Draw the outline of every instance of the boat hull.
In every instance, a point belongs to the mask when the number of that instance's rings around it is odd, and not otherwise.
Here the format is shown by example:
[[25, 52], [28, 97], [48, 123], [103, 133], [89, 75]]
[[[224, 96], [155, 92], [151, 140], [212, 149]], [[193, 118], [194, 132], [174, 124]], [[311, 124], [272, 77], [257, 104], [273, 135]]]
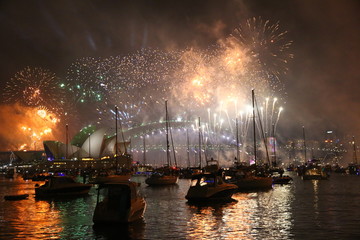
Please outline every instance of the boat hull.
[[131, 207], [123, 209], [119, 208], [120, 209], [109, 208], [108, 204], [100, 203], [95, 208], [93, 219], [94, 224], [98, 225], [117, 224], [122, 224], [134, 222], [142, 219], [146, 208], [146, 204], [145, 200], [141, 198], [131, 203]]
[[238, 190], [240, 191], [259, 190], [263, 190], [270, 189], [272, 188], [273, 180], [271, 177], [250, 177], [248, 178], [240, 178], [235, 180], [234, 183], [238, 186]]
[[185, 198], [190, 202], [202, 202], [217, 201], [215, 202], [221, 201], [225, 201], [232, 200], [232, 196], [236, 190], [237, 188], [238, 187], [233, 187], [231, 188], [214, 191], [215, 190], [205, 192], [198, 189], [192, 189], [194, 190], [189, 189], [189, 191]]
[[151, 176], [145, 180], [145, 182], [147, 185], [154, 186], [169, 185], [176, 184], [178, 181], [178, 177], [176, 176], [171, 176], [163, 175], [165, 176], [155, 177]]
[[74, 196], [87, 195], [90, 190], [92, 186], [87, 184], [88, 185], [82, 186], [70, 186], [66, 187], [50, 188], [42, 188], [40, 187], [35, 189], [35, 196], [38, 197], [46, 197], [65, 196]]
[[291, 180], [292, 182], [292, 178], [287, 176], [283, 176], [285, 177], [273, 177], [273, 184], [288, 184]]

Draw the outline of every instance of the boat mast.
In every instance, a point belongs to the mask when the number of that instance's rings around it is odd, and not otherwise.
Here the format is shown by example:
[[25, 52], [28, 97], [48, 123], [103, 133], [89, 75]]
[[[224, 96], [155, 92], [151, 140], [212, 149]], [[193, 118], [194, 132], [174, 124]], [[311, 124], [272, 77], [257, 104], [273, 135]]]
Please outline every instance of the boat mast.
[[117, 125], [118, 113], [118, 109], [116, 105], [115, 108], [115, 154], [116, 166], [116, 170], [117, 172], [118, 164], [118, 129]]
[[201, 159], [201, 128], [200, 117], [198, 117], [198, 121], [199, 137], [199, 163], [200, 169], [202, 168]]
[[188, 127], [186, 130], [187, 144], [187, 153], [188, 167], [190, 167], [190, 153], [189, 144], [189, 140]]
[[253, 116], [253, 137], [254, 143], [253, 141], [254, 147], [254, 155], [255, 167], [257, 164], [257, 157], [256, 140], [256, 134], [255, 117], [255, 104], [254, 89], [252, 89], [252, 100]]
[[165, 103], [166, 117], [165, 115], [166, 131], [166, 145], [167, 159], [167, 163], [170, 168], [170, 158], [169, 139], [168, 134], [169, 136], [168, 130], [169, 132], [168, 125], [168, 114], [167, 105], [167, 101], [166, 99]]
[[237, 163], [241, 162], [240, 161], [240, 157], [239, 146], [239, 141], [238, 126], [238, 120], [236, 117], [236, 137], [237, 149], [236, 147], [237, 155], [236, 153], [237, 157]]
[[307, 159], [306, 146], [305, 130], [304, 126], [303, 125], [303, 134], [304, 148], [304, 161], [306, 164]]
[[144, 150], [143, 157], [143, 164], [146, 165], [146, 150], [145, 139], [146, 135], [144, 135], [143, 138], [143, 152]]
[[354, 164], [358, 165], [356, 164], [358, 164], [357, 159], [356, 146], [355, 142], [355, 138], [353, 135], [353, 160]]
[[277, 164], [276, 161], [277, 163], [276, 154], [276, 145], [275, 130], [275, 126], [273, 123], [273, 135], [272, 133], [273, 137], [273, 143], [274, 155], [274, 159], [273, 164], [275, 168]]
[[66, 124], [66, 148], [65, 159], [68, 159], [68, 124]]

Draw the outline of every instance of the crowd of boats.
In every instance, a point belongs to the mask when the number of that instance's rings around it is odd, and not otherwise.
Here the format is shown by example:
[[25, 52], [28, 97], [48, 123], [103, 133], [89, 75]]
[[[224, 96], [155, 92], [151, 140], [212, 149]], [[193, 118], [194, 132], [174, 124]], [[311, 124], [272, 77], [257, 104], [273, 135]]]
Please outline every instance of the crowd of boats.
[[[35, 183], [35, 198], [56, 198], [70, 196], [80, 196], [88, 194], [90, 190], [93, 186], [97, 186], [97, 203], [94, 211], [93, 220], [94, 224], [126, 223], [135, 221], [142, 218], [146, 208], [146, 202], [139, 192], [139, 183], [131, 181], [131, 176], [142, 174], [147, 176], [145, 182], [149, 187], [170, 185], [177, 184], [179, 178], [186, 178], [190, 180], [189, 188], [185, 197], [189, 203], [224, 202], [232, 201], [232, 195], [237, 191], [252, 191], [267, 190], [272, 188], [273, 184], [289, 184], [293, 180], [290, 176], [284, 175], [284, 169], [280, 168], [272, 168], [260, 167], [255, 165], [249, 166], [239, 165], [229, 168], [222, 168], [213, 160], [214, 164], [205, 166], [204, 168], [193, 168], [181, 169], [173, 167], [164, 167], [156, 169], [152, 169], [148, 168], [148, 172], [125, 171], [117, 172], [109, 170], [97, 171], [82, 171], [77, 173], [84, 179], [82, 183], [74, 181], [74, 177], [67, 173], [62, 172], [54, 173], [46, 173], [34, 174], [32, 178], [28, 178], [27, 174], [23, 174], [24, 180], [45, 183], [40, 185], [39, 183]], [[295, 168], [290, 166], [286, 171], [296, 171], [298, 176], [305, 180], [325, 180], [329, 178], [330, 173], [334, 171], [323, 166], [316, 160], [312, 160], [305, 164]], [[19, 195], [9, 195], [5, 196], [5, 200], [21, 200], [29, 197], [28, 193]], [[360, 167], [354, 164], [352, 172], [358, 174]], [[9, 173], [5, 177], [11, 177]]]

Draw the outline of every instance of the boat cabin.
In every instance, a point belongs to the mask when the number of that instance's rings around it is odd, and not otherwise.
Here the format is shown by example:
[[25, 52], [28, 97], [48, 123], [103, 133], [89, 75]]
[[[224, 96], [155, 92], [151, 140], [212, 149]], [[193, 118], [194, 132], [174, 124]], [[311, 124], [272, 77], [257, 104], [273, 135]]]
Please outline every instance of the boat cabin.
[[211, 186], [211, 187], [223, 184], [224, 183], [221, 177], [219, 177], [214, 174], [199, 174], [192, 177], [192, 178], [190, 187], [201, 186]]

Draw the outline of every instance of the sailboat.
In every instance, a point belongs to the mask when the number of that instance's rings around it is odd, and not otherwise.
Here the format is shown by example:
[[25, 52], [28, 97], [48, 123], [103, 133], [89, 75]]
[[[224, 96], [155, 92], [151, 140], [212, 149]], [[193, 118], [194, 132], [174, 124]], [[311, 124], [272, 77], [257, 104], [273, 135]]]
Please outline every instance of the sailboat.
[[321, 165], [319, 160], [315, 159], [314, 159], [307, 161], [306, 152], [306, 144], [305, 133], [305, 129], [303, 126], [303, 130], [304, 150], [304, 156], [305, 166], [303, 166], [302, 171], [302, 179], [305, 180], [324, 180], [328, 179], [328, 176], [324, 170], [323, 172], [323, 169]]
[[166, 119], [165, 117], [166, 129], [166, 147], [167, 147], [166, 151], [167, 155], [167, 166], [163, 166], [165, 167], [159, 169], [149, 177], [144, 182], [150, 186], [156, 186], [167, 185], [176, 184], [178, 181], [178, 176], [179, 175], [175, 174], [176, 170], [176, 166], [171, 168], [170, 163], [170, 156], [169, 135], [169, 123], [168, 114], [167, 101], [165, 101]]
[[256, 135], [255, 114], [255, 99], [254, 90], [252, 90], [252, 95], [253, 117], [253, 132], [254, 156], [255, 164], [249, 167], [240, 165], [238, 165], [234, 168], [226, 172], [226, 178], [228, 182], [233, 183], [237, 185], [240, 191], [257, 190], [268, 189], [272, 188], [273, 181], [272, 177], [266, 175], [266, 171], [264, 169], [260, 169], [257, 163]]
[[353, 135], [353, 142], [352, 140], [353, 150], [353, 159], [352, 163], [349, 163], [348, 168], [347, 170], [348, 174], [355, 175], [360, 175], [360, 165], [358, 163], [356, 149], [357, 149], [355, 141], [355, 137]]
[[[217, 161], [212, 158], [208, 162], [206, 160], [207, 164], [204, 168], [205, 173], [201, 173], [193, 175], [191, 179], [191, 184], [185, 197], [189, 202], [197, 202], [220, 201], [227, 201], [231, 200], [232, 195], [238, 188], [235, 184], [229, 183], [224, 182], [223, 177], [218, 175], [219, 166]], [[201, 168], [201, 134], [200, 117], [199, 119], [199, 158], [200, 170]]]
[[284, 173], [284, 169], [281, 167], [277, 166], [276, 151], [276, 146], [275, 129], [275, 125], [273, 124], [272, 136], [273, 138], [272, 142], [273, 146], [273, 156], [272, 167], [270, 171], [273, 179], [273, 184], [287, 184], [294, 179], [287, 175], [283, 175]]
[[[118, 144], [118, 108], [119, 107], [115, 106], [115, 147], [114, 145], [115, 150], [115, 154], [114, 158], [115, 162], [115, 173], [112, 172], [114, 171], [100, 171], [97, 175], [93, 177], [90, 181], [92, 184], [101, 184], [113, 182], [126, 181], [130, 181], [131, 175], [131, 173], [129, 169], [124, 169], [120, 172], [118, 168], [119, 163]], [[124, 144], [125, 152], [122, 156], [123, 158], [128, 159], [132, 156], [128, 154], [127, 155], [126, 145], [121, 125], [121, 122], [120, 125], [123, 140]]]

